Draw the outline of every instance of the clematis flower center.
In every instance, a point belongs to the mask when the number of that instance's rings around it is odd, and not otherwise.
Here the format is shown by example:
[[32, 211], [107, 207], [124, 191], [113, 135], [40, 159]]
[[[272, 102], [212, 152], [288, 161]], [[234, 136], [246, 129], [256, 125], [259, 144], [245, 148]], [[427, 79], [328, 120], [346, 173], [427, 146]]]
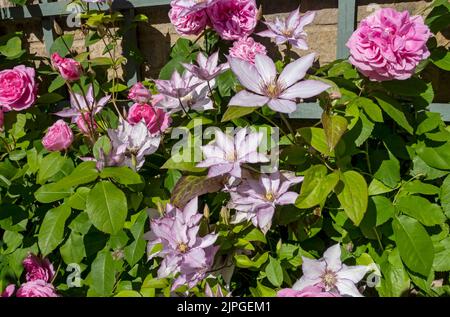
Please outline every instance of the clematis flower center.
[[192, 95], [190, 94], [180, 99], [183, 105], [188, 108], [192, 107], [194, 104], [194, 99]]
[[336, 273], [330, 270], [326, 270], [322, 276], [321, 276], [323, 284], [324, 284], [327, 291], [328, 291], [335, 287], [336, 281], [337, 283], [337, 278]]
[[265, 196], [265, 197], [268, 201], [273, 202], [275, 199], [275, 195], [271, 192], [267, 192]]
[[236, 161], [236, 155], [235, 151], [231, 151], [229, 152], [228, 152], [226, 156], [226, 160], [229, 161], [233, 162]]
[[273, 99], [274, 99], [278, 98], [281, 93], [282, 93], [283, 89], [277, 82], [270, 82], [272, 83], [265, 84], [263, 87], [264, 94], [269, 97]]
[[182, 253], [186, 253], [187, 252], [189, 248], [188, 245], [184, 243], [180, 243], [178, 246], [178, 251]]
[[291, 37], [293, 34], [293, 30], [289, 29], [286, 29], [282, 31], [282, 34], [287, 37]]

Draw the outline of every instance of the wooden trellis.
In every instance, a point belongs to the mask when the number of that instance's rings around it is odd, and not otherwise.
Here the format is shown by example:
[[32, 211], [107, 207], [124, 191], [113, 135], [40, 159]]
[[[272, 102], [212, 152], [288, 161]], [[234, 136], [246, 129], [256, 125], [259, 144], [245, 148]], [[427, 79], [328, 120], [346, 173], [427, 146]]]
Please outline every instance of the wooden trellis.
[[[36, 4], [20, 7], [0, 8], [0, 20], [6, 20], [40, 18], [42, 26], [44, 44], [48, 51], [54, 41], [53, 24], [53, 19], [56, 17], [70, 14], [65, 10], [70, 1], [62, 0], [64, 1], [41, 0], [41, 4]], [[338, 33], [336, 55], [338, 59], [348, 57], [348, 50], [345, 44], [353, 32], [356, 26], [356, 18], [357, 0], [338, 0]], [[168, 5], [171, 0], [115, 0], [112, 5], [113, 9], [122, 11], [126, 22], [133, 21], [136, 8], [145, 8]], [[291, 118], [302, 119], [317, 119], [321, 117], [322, 110], [317, 103], [302, 103], [296, 112], [290, 115]], [[127, 64], [126, 75], [127, 84], [131, 85], [139, 80], [139, 76], [138, 67], [134, 64], [131, 58]], [[434, 103], [430, 105], [430, 110], [441, 114], [444, 120], [450, 122], [450, 108], [448, 104]], [[126, 55], [128, 47], [138, 47], [138, 43], [135, 29], [126, 35], [123, 40], [124, 42], [123, 46]], [[99, 4], [101, 10], [109, 10], [108, 4]], [[95, 10], [99, 8], [97, 4], [90, 3], [91, 8]]]

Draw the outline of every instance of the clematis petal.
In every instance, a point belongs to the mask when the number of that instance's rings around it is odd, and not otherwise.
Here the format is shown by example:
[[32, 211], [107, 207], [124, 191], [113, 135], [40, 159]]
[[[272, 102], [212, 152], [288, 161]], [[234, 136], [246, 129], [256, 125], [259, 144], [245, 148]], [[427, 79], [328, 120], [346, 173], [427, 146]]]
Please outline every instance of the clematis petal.
[[310, 279], [304, 276], [303, 276], [293, 285], [292, 289], [297, 290], [302, 290], [307, 287], [313, 286], [321, 282], [321, 279], [319, 278]]
[[279, 83], [285, 87], [289, 87], [291, 86], [300, 80], [304, 78], [308, 70], [313, 64], [315, 57], [315, 53], [311, 53], [287, 65], [282, 72], [278, 80]]
[[234, 164], [230, 163], [226, 164], [221, 164], [215, 165], [210, 167], [208, 173], [208, 177], [210, 178], [229, 173], [233, 170]]
[[315, 80], [304, 80], [292, 86], [283, 92], [280, 96], [280, 98], [287, 99], [291, 100], [297, 98], [309, 98], [317, 95], [330, 88], [331, 86], [323, 82]]
[[368, 271], [368, 267], [359, 265], [360, 266], [353, 266], [349, 267], [344, 264], [343, 263], [342, 268], [338, 273], [337, 271], [337, 277], [340, 279], [346, 279], [351, 281], [354, 283], [358, 283], [365, 275]]
[[271, 99], [268, 103], [268, 105], [272, 110], [283, 113], [291, 113], [296, 111], [297, 107], [297, 106], [296, 102], [290, 100], [280, 99]]
[[254, 93], [262, 94], [261, 88], [260, 88], [259, 84], [261, 76], [259, 74], [256, 68], [251, 64], [241, 59], [229, 57], [229, 62], [231, 69], [238, 79], [242, 85], [251, 91], [256, 92]]
[[265, 83], [270, 83], [274, 82], [277, 75], [276, 67], [272, 59], [269, 57], [265, 55], [260, 54], [255, 57], [255, 66], [258, 72]]
[[327, 268], [335, 272], [337, 272], [342, 269], [341, 254], [341, 248], [340, 244], [335, 244], [329, 248], [324, 252], [323, 259], [325, 260]]
[[292, 192], [286, 192], [277, 199], [276, 203], [280, 205], [285, 205], [294, 204], [298, 196], [298, 193]]
[[358, 290], [353, 282], [349, 280], [341, 279], [336, 282], [336, 287], [341, 295], [346, 295], [354, 297], [363, 297], [361, 293]]
[[268, 103], [269, 99], [268, 97], [259, 95], [249, 92], [245, 90], [242, 90], [234, 96], [232, 98], [229, 103], [229, 106], [253, 107], [259, 107], [263, 106]]
[[299, 28], [303, 29], [306, 25], [311, 24], [315, 18], [316, 14], [314, 11], [311, 11], [307, 12], [302, 16], [299, 24], [298, 27]]
[[234, 143], [232, 137], [222, 132], [217, 130], [215, 134], [216, 139], [215, 140], [216, 143], [219, 148], [222, 149], [225, 154], [232, 152], [234, 152]]
[[303, 273], [305, 277], [309, 279], [313, 279], [313, 280], [321, 277], [325, 271], [326, 269], [326, 265], [325, 261], [321, 260], [317, 260], [304, 257], [302, 257], [303, 262], [302, 267]]

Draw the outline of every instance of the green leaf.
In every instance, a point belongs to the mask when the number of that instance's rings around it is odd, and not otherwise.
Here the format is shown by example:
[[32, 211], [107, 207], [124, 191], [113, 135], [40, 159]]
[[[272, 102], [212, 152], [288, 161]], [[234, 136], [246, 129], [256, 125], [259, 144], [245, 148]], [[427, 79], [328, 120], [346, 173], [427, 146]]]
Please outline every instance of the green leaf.
[[400, 163], [395, 157], [391, 156], [391, 159], [382, 161], [381, 165], [377, 171], [374, 175], [375, 178], [382, 182], [389, 187], [394, 188], [398, 185], [401, 179], [400, 172]]
[[442, 184], [440, 190], [440, 198], [442, 207], [448, 219], [449, 218], [450, 220], [450, 175], [445, 178], [445, 179]]
[[259, 108], [255, 107], [244, 107], [234, 106], [230, 105], [227, 109], [222, 118], [222, 122], [226, 122], [239, 118], [243, 117], [252, 113], [257, 109]]
[[327, 140], [324, 129], [316, 128], [305, 127], [298, 130], [302, 138], [310, 145], [315, 149], [321, 153], [327, 156], [334, 156], [333, 152], [329, 150], [328, 143], [327, 145]]
[[443, 240], [442, 240], [435, 244], [435, 256], [433, 264], [433, 269], [438, 272], [445, 272], [450, 271], [450, 239], [449, 237]]
[[62, 188], [56, 183], [52, 183], [41, 186], [34, 194], [36, 200], [42, 203], [51, 203], [55, 201], [57, 201], [69, 196], [73, 193], [73, 189]]
[[131, 244], [124, 248], [124, 251], [125, 259], [132, 268], [143, 256], [144, 256], [147, 244], [146, 241], [141, 238], [140, 239], [134, 240]]
[[364, 112], [368, 115], [371, 120], [375, 122], [383, 122], [383, 117], [382, 112], [379, 106], [370, 99], [363, 97], [359, 97], [352, 101], [352, 103], [356, 103], [359, 107], [363, 108]]
[[66, 160], [59, 152], [52, 152], [46, 156], [41, 160], [39, 169], [37, 177], [37, 184], [44, 184], [46, 180], [47, 180], [53, 176], [58, 173], [63, 166]]
[[341, 183], [337, 186], [335, 190], [339, 201], [348, 217], [352, 220], [354, 224], [358, 226], [364, 217], [364, 215], [366, 212], [368, 204], [368, 191], [367, 184], [363, 176], [358, 173], [354, 171], [347, 171], [340, 174]]
[[115, 277], [114, 262], [111, 253], [107, 250], [103, 250], [97, 254], [97, 256], [93, 262], [92, 261], [90, 276], [92, 280], [91, 287], [96, 295], [105, 297], [112, 295], [113, 290], [115, 282]]
[[270, 253], [266, 252], [261, 255], [258, 255], [251, 259], [246, 255], [240, 254], [242, 255], [235, 255], [234, 258], [236, 262], [236, 266], [241, 268], [245, 268], [258, 269], [265, 263], [266, 263], [269, 257], [269, 254]]
[[443, 47], [441, 47], [435, 50], [434, 50], [431, 56], [431, 61], [438, 67], [444, 70], [449, 71], [450, 71], [450, 52], [446, 49]]
[[437, 169], [450, 170], [450, 141], [440, 146], [429, 147], [423, 142], [419, 142], [416, 148], [416, 152], [421, 159], [429, 166]]
[[230, 69], [219, 75], [216, 79], [217, 85], [219, 92], [222, 97], [226, 97], [231, 96], [232, 91], [235, 90], [235, 86], [237, 85], [237, 80], [231, 69]]
[[322, 121], [328, 146], [330, 152], [332, 152], [346, 131], [348, 126], [347, 119], [341, 116], [337, 115], [330, 115], [325, 111], [322, 116]]
[[74, 194], [65, 201], [65, 203], [71, 207], [73, 209], [81, 210], [85, 210], [87, 197], [90, 191], [90, 188], [84, 187], [79, 187]]
[[444, 223], [446, 219], [444, 215], [440, 206], [436, 204], [433, 204], [423, 197], [411, 195], [412, 196], [404, 196], [399, 198], [396, 205], [399, 210], [404, 213], [416, 219], [426, 226], [432, 226]]
[[434, 249], [432, 241], [424, 227], [416, 220], [405, 215], [394, 218], [393, 229], [396, 241], [401, 257], [403, 261], [409, 269], [424, 276], [428, 276], [432, 267], [434, 256]]
[[127, 185], [140, 184], [143, 182], [139, 174], [127, 167], [106, 167], [101, 171], [100, 176], [102, 178], [112, 178], [122, 185]]
[[409, 134], [413, 134], [413, 128], [405, 115], [406, 112], [402, 105], [397, 102], [396, 100], [389, 97], [383, 94], [375, 93], [375, 98], [377, 99], [378, 103], [383, 110], [385, 112], [397, 123], [406, 130]]
[[65, 85], [65, 81], [63, 77], [60, 76], [62, 75], [58, 75], [50, 84], [48, 90], [49, 93], [51, 93], [55, 91]]
[[43, 256], [50, 254], [63, 240], [64, 231], [65, 227], [65, 223], [67, 219], [71, 213], [71, 208], [63, 204], [56, 208], [51, 209], [46, 213], [38, 234], [38, 244], [41, 252]]
[[295, 204], [298, 208], [302, 209], [306, 209], [311, 208], [324, 203], [328, 196], [333, 190], [337, 184], [339, 180], [339, 174], [335, 173], [327, 175], [327, 168], [322, 165], [317, 165], [312, 167], [305, 173], [305, 177], [302, 185], [300, 194], [297, 199]]
[[168, 170], [167, 174], [164, 180], [164, 187], [171, 192], [175, 186], [178, 181], [182, 176], [181, 172], [177, 170]]
[[96, 168], [96, 163], [91, 161], [87, 161], [80, 164], [73, 170], [71, 174], [59, 180], [56, 184], [62, 188], [66, 188], [75, 187], [84, 184], [90, 183], [96, 180], [98, 176], [98, 171]]
[[40, 96], [36, 102], [36, 103], [41, 104], [53, 104], [64, 99], [64, 97], [59, 94], [55, 93], [50, 93]]
[[13, 37], [8, 40], [6, 44], [2, 46], [0, 46], [0, 54], [1, 54], [8, 58], [15, 58], [22, 54], [24, 52], [22, 49], [22, 43], [20, 38], [18, 37]]
[[107, 181], [103, 181], [96, 184], [94, 188], [90, 192], [87, 198], [86, 205], [86, 211], [92, 224], [98, 229], [103, 232], [111, 234], [114, 234], [118, 232], [123, 228], [126, 218], [128, 209], [127, 206], [127, 202], [125, 194], [113, 184]]
[[83, 238], [81, 234], [76, 232], [72, 232], [69, 237], [65, 243], [60, 249], [61, 256], [63, 260], [66, 264], [75, 263], [80, 263], [86, 255]]
[[437, 195], [441, 192], [439, 188], [435, 186], [430, 184], [424, 183], [418, 180], [414, 180], [405, 184], [402, 186], [402, 190], [411, 194], [416, 194], [433, 195]]
[[283, 271], [280, 262], [276, 259], [272, 257], [269, 257], [269, 262], [266, 267], [265, 271], [268, 279], [275, 287], [280, 287], [283, 282]]
[[192, 161], [192, 157], [189, 157], [189, 159], [185, 159], [183, 154], [181, 154], [177, 153], [167, 160], [161, 168], [161, 169], [176, 170], [196, 173], [200, 173], [206, 170], [203, 168], [196, 167], [196, 163]]
[[142, 297], [142, 296], [139, 292], [132, 290], [125, 290], [121, 291], [113, 296], [116, 297], [124, 297], [133, 298]]
[[52, 44], [49, 51], [50, 55], [56, 52], [60, 54], [60, 55], [64, 57], [65, 56], [69, 53], [69, 49], [72, 47], [74, 39], [74, 34], [65, 34], [65, 35], [58, 37]]

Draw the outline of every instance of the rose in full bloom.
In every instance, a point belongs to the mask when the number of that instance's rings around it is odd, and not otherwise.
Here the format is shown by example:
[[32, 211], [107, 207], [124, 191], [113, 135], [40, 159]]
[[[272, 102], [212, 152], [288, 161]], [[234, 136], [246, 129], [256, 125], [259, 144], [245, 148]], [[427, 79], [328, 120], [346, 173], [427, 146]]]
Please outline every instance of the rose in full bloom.
[[171, 123], [171, 119], [169, 114], [168, 114], [162, 109], [154, 107], [148, 104], [142, 104], [136, 103], [129, 110], [127, 119], [129, 123], [133, 124], [137, 124], [143, 120], [144, 120], [150, 133], [153, 134], [158, 134], [163, 132], [169, 127]]
[[424, 59], [428, 58], [430, 54], [426, 44], [431, 35], [429, 28], [425, 25], [422, 16], [411, 16], [407, 11], [401, 12], [389, 8], [385, 8], [378, 11], [363, 20], [358, 28], [349, 39], [347, 46], [350, 50], [350, 62], [357, 67], [359, 71], [373, 81], [400, 80], [404, 80], [410, 78], [414, 73], [416, 66]]
[[242, 60], [250, 62], [251, 64], [255, 64], [255, 59], [256, 55], [267, 55], [267, 51], [265, 46], [255, 41], [250, 37], [244, 37], [236, 41], [235, 41], [229, 51], [231, 57], [238, 58]]
[[256, 26], [257, 22], [258, 10], [255, 0], [231, 0], [227, 1], [219, 1], [208, 7], [207, 11], [214, 28], [221, 37], [226, 40], [237, 40], [245, 36], [252, 34]]
[[190, 12], [186, 12], [186, 8], [181, 7], [176, 5], [176, 1], [172, 1], [171, 5], [171, 9], [169, 12], [169, 17], [171, 22], [174, 26], [177, 32], [182, 35], [197, 35], [201, 33], [209, 23], [209, 19], [205, 9]]
[[47, 282], [51, 281], [55, 273], [53, 266], [50, 261], [46, 258], [41, 258], [33, 254], [29, 254], [22, 262], [26, 272], [26, 279], [28, 282], [38, 280], [43, 280]]
[[128, 96], [128, 98], [136, 103], [140, 103], [143, 104], [148, 103], [151, 99], [152, 95], [151, 93], [142, 83], [138, 82], [139, 83], [134, 84], [132, 88], [130, 90]]
[[60, 119], [51, 126], [48, 130], [42, 141], [42, 143], [48, 151], [60, 151], [69, 148], [73, 141], [74, 136], [72, 131], [65, 121]]
[[325, 288], [320, 285], [316, 285], [312, 286], [309, 286], [303, 289], [304, 290], [284, 289], [283, 289], [279, 291], [278, 290], [277, 297], [342, 297], [338, 294], [334, 293], [325, 291], [324, 289]]
[[37, 85], [35, 81], [35, 70], [32, 68], [20, 65], [10, 69], [0, 71], [0, 107], [2, 107], [3, 111], [9, 111], [13, 110], [18, 111], [26, 109], [32, 106], [36, 99], [37, 91]]
[[16, 295], [18, 297], [58, 297], [55, 289], [52, 284], [48, 283], [43, 280], [35, 280], [22, 284], [21, 287], [17, 290]]
[[54, 52], [51, 57], [52, 64], [55, 68], [65, 80], [71, 81], [75, 81], [79, 79], [82, 73], [82, 69], [81, 64], [73, 59], [61, 57], [58, 53]]

